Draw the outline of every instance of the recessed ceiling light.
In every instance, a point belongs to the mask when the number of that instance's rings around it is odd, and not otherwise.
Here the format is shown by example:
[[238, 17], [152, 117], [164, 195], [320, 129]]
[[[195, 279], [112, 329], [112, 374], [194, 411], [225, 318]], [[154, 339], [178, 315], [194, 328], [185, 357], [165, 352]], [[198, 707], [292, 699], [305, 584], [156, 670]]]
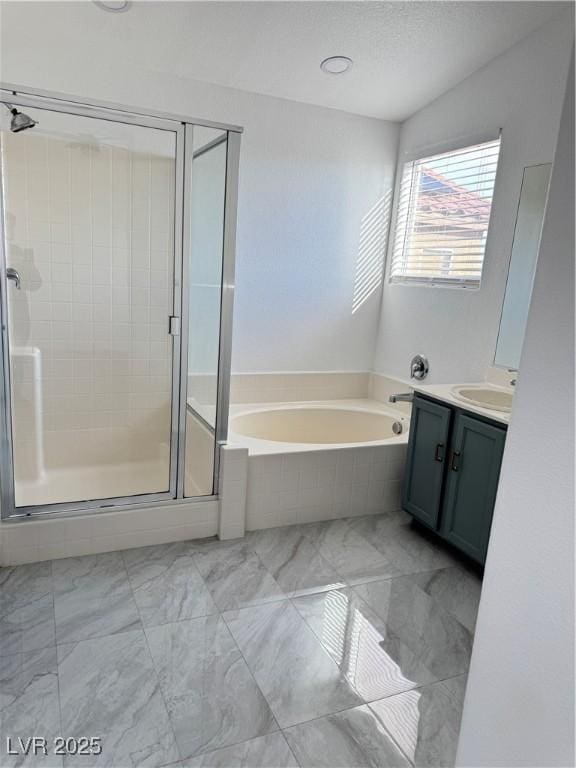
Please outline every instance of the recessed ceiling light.
[[118, 13], [126, 11], [130, 9], [131, 4], [130, 0], [93, 0], [94, 4], [103, 10], [111, 12]]
[[335, 75], [343, 74], [352, 68], [353, 62], [349, 57], [343, 56], [333, 56], [323, 60], [320, 65], [320, 67], [325, 73]]

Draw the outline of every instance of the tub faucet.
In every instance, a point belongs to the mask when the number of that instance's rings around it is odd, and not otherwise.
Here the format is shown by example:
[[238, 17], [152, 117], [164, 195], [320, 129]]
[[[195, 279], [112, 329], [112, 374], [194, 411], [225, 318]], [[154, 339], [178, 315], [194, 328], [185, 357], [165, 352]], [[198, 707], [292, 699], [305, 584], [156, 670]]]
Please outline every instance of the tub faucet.
[[389, 395], [389, 403], [404, 402], [413, 402], [413, 392], [408, 392], [410, 393], [395, 394]]

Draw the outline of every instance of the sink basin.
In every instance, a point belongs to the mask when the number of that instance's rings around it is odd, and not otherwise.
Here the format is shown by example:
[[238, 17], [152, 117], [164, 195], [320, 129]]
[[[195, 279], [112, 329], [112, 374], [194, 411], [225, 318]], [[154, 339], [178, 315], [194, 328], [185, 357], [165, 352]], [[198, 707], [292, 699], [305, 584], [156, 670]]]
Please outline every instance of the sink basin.
[[452, 387], [452, 393], [457, 399], [480, 407], [503, 412], [510, 412], [512, 404], [513, 394], [504, 389], [491, 388], [485, 387], [474, 387], [469, 385], [465, 386]]

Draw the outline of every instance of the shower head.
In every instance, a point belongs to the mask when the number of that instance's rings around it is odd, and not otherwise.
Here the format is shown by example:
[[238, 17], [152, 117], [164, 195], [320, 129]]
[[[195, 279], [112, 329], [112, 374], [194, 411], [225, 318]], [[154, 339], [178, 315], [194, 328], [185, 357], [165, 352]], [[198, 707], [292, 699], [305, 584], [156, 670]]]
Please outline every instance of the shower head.
[[12, 116], [10, 130], [15, 133], [34, 127], [38, 122], [25, 113], [21, 112], [11, 105], [9, 104], [5, 104], [6, 108], [11, 112]]

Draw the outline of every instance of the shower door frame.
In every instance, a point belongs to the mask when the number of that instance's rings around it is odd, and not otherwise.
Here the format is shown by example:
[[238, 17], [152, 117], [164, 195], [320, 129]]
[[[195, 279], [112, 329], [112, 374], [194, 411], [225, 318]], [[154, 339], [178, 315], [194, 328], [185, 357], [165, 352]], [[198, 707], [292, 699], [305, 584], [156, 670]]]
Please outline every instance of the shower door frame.
[[[37, 89], [33, 90], [12, 84], [0, 83], [0, 103], [89, 117], [175, 133], [175, 171], [174, 198], [173, 299], [172, 315], [180, 325], [179, 332], [173, 336], [172, 364], [170, 458], [169, 463], [169, 487], [167, 491], [40, 505], [16, 507], [12, 431], [12, 417], [8, 321], [7, 262], [4, 227], [4, 199], [3, 178], [0, 174], [0, 418], [0, 511], [2, 520], [25, 520], [31, 517], [101, 512], [146, 507], [156, 504], [174, 504], [217, 500], [220, 448], [227, 440], [230, 377], [232, 320], [235, 280], [235, 249], [240, 139], [243, 129], [239, 126], [130, 107], [126, 105], [93, 100]], [[220, 322], [212, 494], [193, 497], [184, 497], [184, 488], [188, 363], [189, 265], [191, 256], [190, 219], [190, 204], [192, 184], [193, 134], [195, 125], [226, 131], [227, 149], [221, 287]]]

